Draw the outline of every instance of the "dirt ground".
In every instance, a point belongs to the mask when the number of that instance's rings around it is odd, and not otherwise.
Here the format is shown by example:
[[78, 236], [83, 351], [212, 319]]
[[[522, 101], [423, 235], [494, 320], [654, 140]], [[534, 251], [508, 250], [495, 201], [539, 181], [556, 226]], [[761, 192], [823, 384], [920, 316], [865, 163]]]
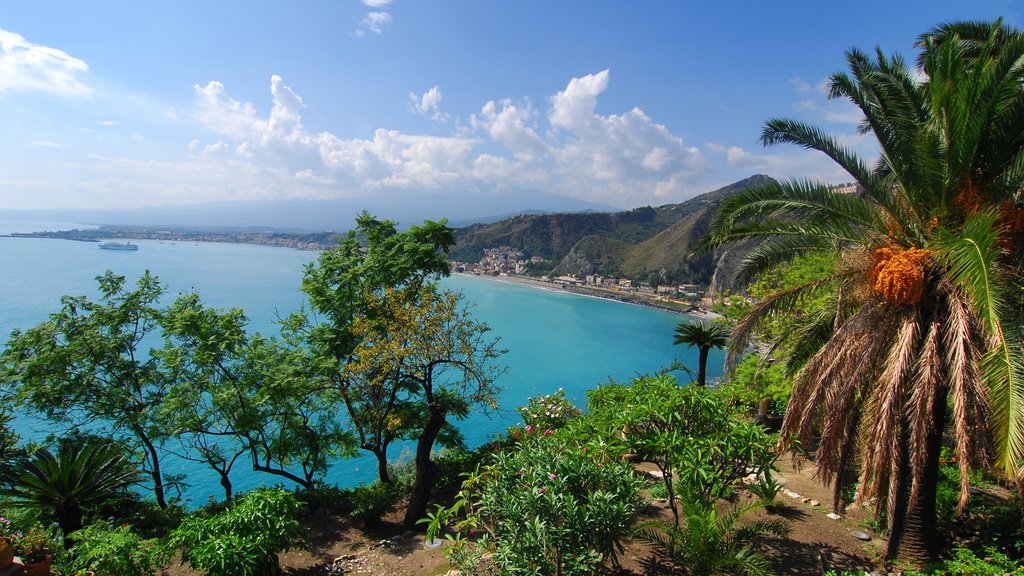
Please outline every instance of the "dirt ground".
[[[868, 528], [869, 510], [853, 507], [839, 520], [829, 519], [831, 491], [813, 480], [813, 463], [797, 466], [786, 458], [778, 462], [785, 491], [778, 496], [783, 505], [777, 509], [776, 516], [785, 518], [793, 529], [790, 537], [783, 539], [771, 537], [764, 539], [761, 549], [770, 558], [776, 573], [786, 575], [820, 575], [827, 569], [847, 570], [876, 568], [886, 541]], [[279, 555], [284, 574], [290, 576], [319, 576], [348, 574], [366, 576], [426, 576], [445, 575], [451, 568], [444, 556], [443, 549], [426, 546], [422, 535], [403, 531], [400, 527], [401, 511], [395, 510], [385, 518], [382, 527], [370, 529], [354, 526], [346, 519], [314, 512], [305, 519], [311, 535], [309, 550], [296, 550]], [[630, 576], [663, 574], [648, 547], [639, 541], [627, 545], [617, 576]], [[653, 505], [650, 514], [671, 517], [663, 500]], [[166, 572], [170, 576], [187, 576], [194, 573], [183, 567], [176, 566]], [[864, 542], [852, 535], [853, 530], [865, 533], [872, 539]], [[766, 516], [767, 512], [758, 510], [750, 519]]]

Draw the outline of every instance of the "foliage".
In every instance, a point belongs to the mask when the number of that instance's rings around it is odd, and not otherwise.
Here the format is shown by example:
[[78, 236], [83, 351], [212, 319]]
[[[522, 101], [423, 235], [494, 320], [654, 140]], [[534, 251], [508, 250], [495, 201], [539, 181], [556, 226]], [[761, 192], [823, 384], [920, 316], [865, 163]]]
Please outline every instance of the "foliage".
[[563, 427], [569, 422], [582, 416], [582, 412], [565, 398], [565, 390], [560, 387], [556, 393], [527, 398], [527, 405], [519, 408], [524, 424], [542, 430], [555, 430]]
[[984, 556], [980, 557], [974, 554], [971, 550], [957, 547], [954, 551], [953, 557], [942, 564], [941, 572], [950, 576], [1002, 576], [1008, 574], [1024, 574], [1024, 565], [1011, 559], [997, 549], [989, 548], [984, 551]]
[[[604, 434], [603, 440], [658, 466], [668, 493], [669, 505], [677, 521], [679, 517], [675, 496], [684, 493], [703, 502], [711, 502], [731, 494], [733, 484], [752, 470], [757, 474], [769, 468], [775, 460], [774, 438], [759, 425], [734, 418], [722, 397], [699, 386], [679, 387], [671, 376], [639, 377], [631, 385], [609, 384], [588, 392], [591, 417], [579, 426], [589, 425], [590, 429], [580, 433]], [[621, 435], [609, 435], [608, 431], [621, 431]]]
[[247, 334], [247, 320], [240, 309], [218, 310], [204, 306], [196, 295], [181, 296], [165, 311], [163, 319], [165, 345], [161, 358], [175, 384], [166, 399], [161, 413], [166, 425], [182, 442], [185, 457], [206, 463], [219, 474], [227, 501], [233, 496], [229, 473], [237, 459], [245, 455], [255, 470], [285, 478], [302, 486], [310, 486], [328, 467], [331, 459], [355, 454], [353, 437], [341, 425], [336, 416], [336, 400], [309, 353], [288, 326], [282, 328], [282, 340]]
[[259, 576], [275, 572], [278, 566], [277, 553], [289, 550], [296, 546], [304, 531], [294, 516], [301, 505], [291, 492], [279, 488], [254, 490], [236, 499], [227, 510], [205, 517], [195, 516], [186, 519], [171, 535], [170, 542], [181, 550], [182, 561], [210, 576]]
[[750, 336], [799, 304], [827, 295], [833, 305], [819, 307], [790, 324], [786, 353], [792, 373], [798, 371], [782, 434], [802, 442], [819, 438], [816, 460], [824, 481], [838, 480], [837, 491], [848, 481], [844, 473], [855, 462], [860, 463], [859, 500], [877, 498], [877, 513], [892, 529], [885, 556], [923, 564], [936, 559], [935, 472], [947, 416], [961, 479], [959, 507], [965, 506], [970, 495], [968, 469], [989, 462], [988, 440], [994, 440], [994, 458], [1006, 473], [1015, 476], [1024, 457], [1024, 367], [1018, 333], [1004, 320], [1006, 282], [1020, 274], [1024, 207], [1020, 193], [1024, 170], [1020, 158], [1024, 145], [1023, 34], [996, 21], [943, 24], [918, 40], [920, 77], [899, 56], [848, 50], [849, 71], [830, 76], [829, 96], [851, 101], [863, 115], [862, 131], [876, 138], [882, 157], [870, 164], [818, 128], [790, 119], [772, 119], [764, 125], [763, 144], [790, 143], [825, 153], [857, 180], [858, 192], [845, 195], [823, 183], [806, 181], [772, 182], [740, 192], [725, 200], [699, 253], [741, 242], [758, 242], [741, 269], [741, 279], [750, 279], [781, 263], [806, 254], [842, 255], [834, 274], [764, 296], [734, 331], [733, 354], [742, 350]]
[[777, 480], [771, 469], [764, 471], [756, 477], [756, 483], [747, 485], [748, 491], [756, 497], [758, 502], [770, 510], [776, 503], [776, 499], [783, 486]]
[[702, 387], [706, 385], [707, 364], [709, 352], [712, 348], [719, 349], [725, 348], [728, 343], [729, 335], [729, 327], [722, 322], [684, 321], [677, 325], [673, 344], [679, 345], [696, 346], [699, 352], [699, 364], [696, 384]]
[[56, 550], [54, 534], [41, 526], [36, 525], [31, 527], [20, 535], [14, 538], [16, 554], [22, 558], [26, 563], [33, 563], [38, 562]]
[[715, 502], [702, 502], [685, 496], [681, 497], [684, 516], [682, 524], [657, 521], [645, 523], [638, 527], [635, 532], [639, 538], [653, 545], [660, 555], [677, 569], [679, 573], [697, 576], [719, 574], [743, 574], [754, 576], [771, 574], [771, 566], [766, 558], [751, 547], [758, 537], [768, 534], [780, 537], [788, 536], [790, 530], [788, 524], [780, 520], [760, 520], [737, 526], [737, 522], [761, 504], [757, 502], [732, 507], [720, 513]]
[[55, 455], [45, 448], [40, 449], [23, 465], [21, 473], [15, 477], [12, 487], [2, 492], [6, 495], [13, 497], [12, 505], [41, 507], [46, 510], [52, 510], [67, 542], [70, 534], [82, 527], [82, 520], [86, 509], [112, 497], [140, 479], [138, 473], [128, 459], [123, 447], [113, 442], [91, 437], [70, 437], [61, 440]]
[[25, 331], [14, 330], [0, 357], [0, 382], [15, 386], [15, 404], [72, 427], [87, 421], [111, 427], [112, 435], [134, 438], [142, 447], [145, 468], [151, 475], [155, 494], [160, 505], [166, 507], [164, 479], [160, 469], [159, 426], [156, 409], [167, 394], [167, 381], [155, 356], [144, 354], [144, 343], [156, 333], [160, 316], [157, 304], [166, 289], [147, 271], [138, 279], [134, 290], [129, 289], [124, 277], [108, 271], [97, 279], [101, 298], [96, 302], [83, 296], [61, 298], [61, 309], [44, 322]]
[[756, 408], [761, 400], [766, 399], [770, 401], [770, 413], [779, 414], [783, 413], [792, 388], [792, 378], [786, 375], [783, 363], [770, 360], [765, 363], [759, 354], [748, 354], [739, 362], [726, 380], [715, 389], [731, 402], [749, 409]]
[[[12, 418], [11, 410], [5, 406], [0, 406], [0, 469], [7, 470], [12, 470], [16, 468], [18, 461], [26, 455], [25, 450], [19, 446], [20, 436], [12, 430], [9, 424]], [[10, 475], [0, 474], [0, 488], [10, 479]]]
[[145, 539], [133, 532], [130, 526], [126, 524], [116, 527], [103, 522], [88, 525], [70, 536], [77, 542], [70, 551], [72, 559], [70, 565], [73, 570], [89, 570], [102, 575], [135, 576], [150, 576], [166, 567], [170, 561], [173, 550], [159, 539]]
[[[429, 519], [428, 538], [433, 538], [449, 523], [462, 514], [455, 525], [456, 535], [447, 537], [456, 544], [449, 549], [455, 563], [458, 558], [475, 558], [472, 549], [494, 543], [494, 563], [502, 573], [525, 574], [590, 575], [606, 559], [615, 557], [621, 550], [629, 519], [640, 503], [639, 492], [643, 482], [634, 476], [629, 465], [611, 457], [599, 457], [582, 446], [539, 434], [530, 434], [516, 449], [496, 454], [492, 463], [467, 479], [453, 507], [439, 508]], [[465, 539], [477, 530], [484, 530], [487, 536], [476, 545]]]

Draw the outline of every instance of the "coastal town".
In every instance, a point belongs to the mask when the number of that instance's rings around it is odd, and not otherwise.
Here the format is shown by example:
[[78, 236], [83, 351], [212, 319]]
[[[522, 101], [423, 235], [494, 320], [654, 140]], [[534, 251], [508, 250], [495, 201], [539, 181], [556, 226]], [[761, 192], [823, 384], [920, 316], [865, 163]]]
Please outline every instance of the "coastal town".
[[690, 312], [711, 307], [703, 287], [695, 284], [668, 284], [653, 286], [644, 282], [636, 282], [630, 278], [603, 276], [595, 274], [586, 275], [581, 278], [575, 275], [551, 276], [547, 275], [533, 276], [528, 274], [529, 265], [543, 263], [543, 259], [536, 256], [527, 257], [522, 251], [508, 246], [484, 249], [484, 256], [476, 263], [452, 261], [452, 273], [494, 278], [543, 287], [557, 287], [565, 291], [645, 305], [669, 310]]

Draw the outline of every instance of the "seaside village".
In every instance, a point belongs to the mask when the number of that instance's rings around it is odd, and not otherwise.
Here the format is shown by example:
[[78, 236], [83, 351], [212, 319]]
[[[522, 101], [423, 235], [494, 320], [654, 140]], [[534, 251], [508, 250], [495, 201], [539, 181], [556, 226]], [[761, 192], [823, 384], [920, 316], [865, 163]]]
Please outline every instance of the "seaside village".
[[588, 274], [581, 278], [572, 274], [552, 277], [547, 275], [536, 277], [528, 274], [528, 266], [544, 262], [543, 258], [536, 256], [527, 257], [522, 251], [508, 246], [484, 249], [484, 256], [477, 263], [452, 262], [452, 272], [482, 276], [507, 277], [523, 281], [546, 283], [568, 289], [575, 288], [581, 291], [596, 292], [605, 297], [613, 297], [620, 296], [627, 299], [639, 298], [674, 306], [692, 306], [710, 305], [705, 299], [705, 288], [696, 284], [668, 284], [653, 286], [645, 282], [636, 282], [626, 277], [608, 277], [595, 274]]

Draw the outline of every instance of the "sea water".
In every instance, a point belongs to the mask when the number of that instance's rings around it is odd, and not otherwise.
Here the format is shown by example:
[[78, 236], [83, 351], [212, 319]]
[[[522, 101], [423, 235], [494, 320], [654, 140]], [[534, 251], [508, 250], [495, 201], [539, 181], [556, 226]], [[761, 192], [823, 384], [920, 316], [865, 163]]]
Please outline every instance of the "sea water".
[[[529, 397], [565, 389], [568, 398], [579, 406], [586, 406], [585, 391], [610, 380], [621, 381], [667, 368], [675, 359], [696, 369], [697, 350], [672, 345], [674, 327], [686, 317], [650, 308], [470, 276], [453, 276], [442, 281], [444, 287], [462, 291], [474, 317], [488, 324], [507, 353], [498, 361], [508, 369], [496, 383], [502, 388], [497, 412], [475, 412], [458, 424], [469, 446], [477, 446], [510, 427], [522, 423], [515, 408], [524, 405]], [[267, 335], [277, 334], [276, 320], [298, 309], [305, 303], [300, 287], [304, 267], [316, 259], [316, 252], [238, 244], [137, 240], [138, 252], [100, 250], [96, 243], [59, 240], [0, 237], [0, 343], [4, 342], [12, 330], [33, 327], [59, 309], [61, 295], [98, 296], [95, 278], [109, 269], [133, 282], [148, 269], [166, 285], [168, 303], [179, 294], [197, 292], [207, 306], [244, 308], [252, 329]], [[168, 455], [162, 463], [167, 474], [184, 474], [189, 483], [182, 493], [192, 506], [223, 495], [216, 476], [202, 465]], [[375, 460], [369, 454], [333, 463], [325, 481], [345, 487], [374, 480], [376, 472]], [[236, 491], [280, 482], [279, 478], [256, 472], [240, 460], [231, 474]], [[31, 418], [19, 417], [16, 424], [24, 438], [40, 439], [55, 429]], [[0, 233], [65, 228], [57, 223], [14, 223], [0, 221]], [[395, 445], [388, 456], [397, 461], [409, 457], [409, 445]], [[721, 354], [713, 352], [709, 364], [709, 377], [721, 374]]]

